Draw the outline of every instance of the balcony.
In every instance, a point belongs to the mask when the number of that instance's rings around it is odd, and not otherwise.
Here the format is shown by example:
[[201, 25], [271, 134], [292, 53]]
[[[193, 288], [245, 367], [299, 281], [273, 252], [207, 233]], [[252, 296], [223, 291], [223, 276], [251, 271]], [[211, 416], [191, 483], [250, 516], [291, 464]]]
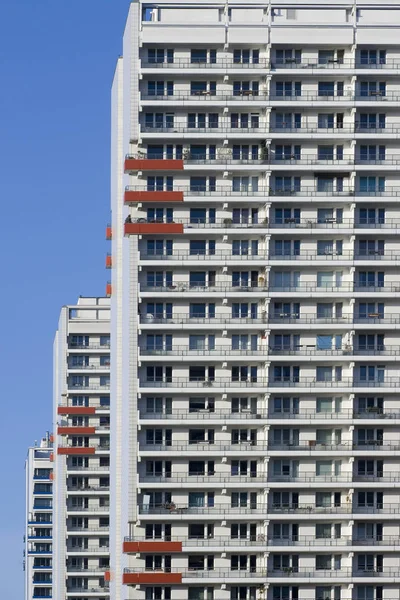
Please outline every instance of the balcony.
[[184, 199], [183, 190], [151, 190], [135, 187], [137, 186], [129, 186], [125, 188], [124, 203], [128, 205], [132, 205], [138, 203], [145, 203], [149, 202], [154, 203], [163, 202], [170, 203], [183, 202]]
[[81, 485], [76, 485], [68, 484], [67, 487], [67, 491], [71, 492], [109, 492], [110, 490], [110, 486], [108, 485], [94, 485], [90, 484], [86, 485], [79, 486]]
[[123, 545], [123, 552], [128, 554], [145, 553], [178, 553], [182, 552], [182, 541], [173, 541], [151, 540], [139, 540], [132, 538], [125, 538]]
[[83, 534], [88, 533], [88, 534], [97, 533], [100, 535], [104, 532], [104, 533], [108, 533], [110, 528], [108, 527], [110, 526], [99, 526], [101, 525], [88, 527], [83, 526], [79, 527], [80, 526], [75, 526], [67, 525], [67, 531], [70, 532], [78, 532]]
[[260, 515], [266, 518], [275, 519], [293, 520], [293, 518], [305, 521], [315, 520], [322, 521], [326, 520], [326, 514], [330, 514], [333, 519], [365, 518], [364, 515], [371, 514], [400, 514], [400, 508], [399, 504], [388, 504], [361, 506], [347, 505], [340, 507], [334, 507], [334, 510], [326, 510], [322, 507], [317, 509], [312, 503], [299, 510], [294, 509], [271, 510], [270, 506], [260, 504], [236, 507], [225, 504], [216, 504], [212, 506], [190, 506], [186, 504], [176, 504], [172, 502], [153, 506], [139, 504], [139, 515], [154, 517], [158, 515], [164, 519], [167, 515], [172, 519], [182, 520], [182, 515], [195, 520], [199, 516], [210, 516], [218, 520], [222, 516], [227, 519], [245, 518], [249, 515]]
[[58, 430], [58, 435], [94, 435], [96, 432], [96, 427], [79, 427], [75, 426], [71, 427], [67, 426], [59, 426], [57, 432]]
[[72, 594], [72, 593], [81, 594], [101, 594], [101, 595], [105, 594], [109, 595], [111, 590], [107, 587], [96, 586], [84, 587], [67, 586], [67, 593]]
[[[254, 235], [254, 230], [261, 230], [261, 234], [270, 229], [303, 229], [302, 233], [312, 233], [314, 229], [327, 230], [332, 233], [337, 229], [341, 230], [363, 229], [395, 230], [400, 229], [400, 220], [394, 219], [386, 219], [385, 221], [367, 220], [338, 220], [331, 218], [322, 220], [314, 219], [305, 219], [289, 218], [281, 220], [277, 220], [265, 218], [257, 222], [235, 222], [231, 218], [217, 219], [211, 221], [207, 219], [192, 220], [183, 218], [179, 219], [171, 224], [181, 224], [187, 229], [226, 229], [241, 230], [240, 234], [248, 233]], [[164, 220], [149, 220], [143, 217], [133, 220], [133, 224], [167, 224], [168, 222]]]
[[133, 173], [139, 171], [181, 171], [185, 167], [182, 159], [165, 159], [161, 156], [158, 158], [148, 157], [144, 155], [127, 155], [125, 160], [124, 169], [125, 173]]
[[209, 409], [205, 409], [197, 411], [183, 410], [173, 411], [169, 413], [148, 413], [140, 410], [139, 418], [142, 420], [182, 420], [186, 421], [197, 420], [236, 420], [240, 421], [247, 420], [258, 420], [268, 418], [268, 413], [263, 411], [256, 413], [250, 411], [245, 411], [234, 413], [227, 411], [213, 411]]
[[[280, 357], [311, 357], [318, 359], [328, 360], [339, 356], [345, 359], [349, 357], [387, 356], [396, 357], [400, 356], [400, 346], [355, 346], [345, 345], [341, 348], [335, 349], [320, 349], [316, 344], [289, 346], [266, 346], [261, 345], [254, 347], [236, 349], [228, 345], [209, 348], [193, 349], [188, 346], [172, 346], [168, 348], [159, 347], [155, 348], [141, 345], [139, 348], [141, 357], [161, 357], [165, 356], [180, 357], [189, 361], [198, 357], [209, 358], [222, 357], [226, 360], [230, 360], [234, 361], [241, 357], [269, 358]], [[63, 430], [66, 428], [59, 428]]]
[[213, 92], [206, 90], [193, 92], [189, 89], [182, 91], [176, 91], [172, 94], [162, 95], [157, 95], [151, 94], [141, 91], [140, 96], [140, 100], [149, 104], [158, 103], [164, 103], [178, 104], [181, 102], [189, 102], [192, 104], [200, 104], [207, 103], [208, 105], [215, 104], [222, 104], [229, 102], [243, 104], [243, 102], [252, 102], [254, 105], [258, 103], [263, 106], [268, 101], [269, 97], [266, 90], [259, 91], [253, 90], [243, 90], [234, 94], [233, 88], [229, 88], [223, 91]]
[[225, 264], [231, 263], [236, 264], [244, 262], [252, 262], [264, 265], [270, 262], [278, 262], [279, 264], [283, 261], [309, 262], [310, 261], [350, 263], [357, 261], [367, 262], [372, 261], [389, 262], [400, 262], [400, 252], [396, 250], [383, 250], [369, 251], [365, 253], [359, 251], [355, 252], [351, 250], [340, 252], [333, 251], [319, 252], [317, 250], [301, 251], [288, 254], [278, 253], [272, 250], [268, 254], [265, 249], [253, 254], [250, 248], [248, 253], [233, 253], [229, 250], [223, 251], [204, 252], [204, 253], [192, 251], [188, 250], [177, 250], [170, 254], [140, 251], [140, 260], [147, 261], [164, 262], [200, 262], [204, 261], [211, 262], [217, 262]]
[[192, 60], [189, 58], [180, 58], [175, 58], [170, 62], [165, 60], [161, 61], [156, 60], [152, 61], [141, 60], [141, 69], [160, 70], [164, 69], [169, 70], [179, 70], [186, 69], [198, 71], [207, 70], [220, 70], [232, 69], [241, 71], [246, 70], [269, 70], [271, 65], [269, 60], [263, 59], [259, 59], [258, 62], [237, 62], [232, 59], [215, 60], [216, 62]]
[[368, 570], [362, 571], [349, 568], [343, 568], [339, 570], [331, 569], [306, 568], [298, 567], [294, 568], [290, 567], [280, 570], [256, 568], [258, 569], [229, 570], [225, 568], [206, 570], [202, 568], [196, 569], [189, 569], [181, 567], [173, 567], [163, 571], [147, 571], [143, 569], [124, 569], [123, 582], [132, 585], [137, 584], [166, 583], [179, 584], [191, 579], [203, 579], [220, 581], [233, 580], [259, 579], [260, 583], [264, 583], [266, 578], [279, 578], [287, 582], [288, 578], [292, 579], [321, 580], [325, 582], [331, 579], [338, 580], [351, 581], [355, 578], [369, 578], [374, 577], [400, 579], [399, 571], [395, 567], [383, 569], [379, 571]]
[[183, 234], [183, 224], [179, 223], [156, 223], [146, 222], [146, 219], [140, 220], [139, 219], [134, 223], [130, 222], [126, 222], [124, 226], [124, 236], [135, 235], [165, 235], [169, 234], [174, 235]]
[[141, 569], [124, 569], [123, 578], [123, 584], [130, 585], [143, 585], [147, 584], [152, 585], [173, 585], [182, 583], [182, 575], [180, 571], [172, 572], [172, 569], [166, 572], [160, 571], [149, 571], [147, 572]]
[[169, 537], [164, 540], [155, 539], [153, 540], [142, 537], [129, 538], [125, 537], [125, 543], [168, 543], [181, 544], [185, 551], [201, 550], [201, 548], [205, 548], [212, 547], [225, 549], [236, 548], [243, 549], [249, 546], [261, 551], [270, 546], [287, 548], [293, 546], [308, 548], [315, 547], [327, 548], [367, 546], [399, 546], [399, 538], [394, 536], [374, 537], [367, 538], [347, 537], [343, 536], [339, 538], [316, 538], [315, 536], [275, 537], [270, 537], [263, 534], [259, 534], [255, 536], [240, 537], [236, 538], [225, 536], [217, 536], [205, 538], [189, 538], [184, 536], [180, 537]]
[[73, 547], [67, 546], [66, 550], [67, 554], [109, 554], [110, 550], [109, 546], [90, 546], [86, 547], [80, 546], [75, 546]]
[[225, 453], [228, 455], [237, 455], [241, 453], [261, 454], [269, 450], [269, 446], [265, 444], [248, 442], [240, 443], [214, 443], [207, 441], [195, 443], [185, 442], [187, 443], [153, 444], [139, 443], [139, 453], [146, 453], [154, 454], [158, 452], [178, 453], [185, 452], [192, 454], [215, 453]]

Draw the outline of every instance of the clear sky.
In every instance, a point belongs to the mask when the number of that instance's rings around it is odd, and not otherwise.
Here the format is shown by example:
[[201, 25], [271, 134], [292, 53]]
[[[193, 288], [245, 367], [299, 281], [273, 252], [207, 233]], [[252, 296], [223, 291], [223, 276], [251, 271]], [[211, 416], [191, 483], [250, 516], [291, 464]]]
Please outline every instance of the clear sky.
[[122, 35], [130, 0], [0, 0], [0, 186], [2, 255], [0, 353], [2, 417], [0, 424], [1, 463], [0, 526], [0, 561], [2, 572], [1, 599], [22, 600], [24, 576], [22, 570], [25, 495], [24, 488], [24, 463], [27, 447], [51, 428], [52, 376], [52, 343], [61, 305], [75, 302], [79, 295], [103, 295], [109, 274], [104, 268], [106, 251], [105, 227], [109, 219], [109, 188], [110, 88], [116, 60], [122, 49]]

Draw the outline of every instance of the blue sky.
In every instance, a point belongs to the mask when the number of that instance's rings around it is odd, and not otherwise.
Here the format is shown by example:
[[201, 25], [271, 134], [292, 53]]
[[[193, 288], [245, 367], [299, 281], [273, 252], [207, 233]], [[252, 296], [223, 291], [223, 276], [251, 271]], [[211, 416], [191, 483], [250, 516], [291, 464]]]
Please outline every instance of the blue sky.
[[27, 447], [51, 428], [52, 376], [52, 343], [61, 305], [75, 302], [79, 295], [102, 295], [109, 275], [104, 267], [106, 254], [105, 227], [109, 219], [109, 160], [110, 88], [116, 60], [121, 51], [123, 29], [130, 0], [0, 0], [0, 189], [3, 269], [1, 280], [1, 332], [0, 343], [3, 416], [0, 427], [0, 441], [2, 448], [2, 492], [0, 498], [0, 563], [3, 569], [2, 598], [21, 600], [23, 596], [22, 558], [24, 525], [24, 463]]

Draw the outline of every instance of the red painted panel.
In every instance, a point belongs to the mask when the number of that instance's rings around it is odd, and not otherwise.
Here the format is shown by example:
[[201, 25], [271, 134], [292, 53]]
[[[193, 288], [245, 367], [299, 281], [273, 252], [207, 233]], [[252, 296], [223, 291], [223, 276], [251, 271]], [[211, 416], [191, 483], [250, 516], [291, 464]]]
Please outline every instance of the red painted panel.
[[182, 573], [173, 573], [151, 572], [143, 572], [141, 573], [123, 573], [123, 583], [128, 585], [147, 584], [182, 584]]
[[125, 235], [154, 234], [183, 234], [183, 224], [175, 223], [125, 223]]
[[95, 454], [95, 448], [85, 447], [59, 447], [56, 452], [60, 455], [88, 455]]
[[58, 426], [58, 434], [61, 435], [86, 435], [95, 434], [95, 427], [64, 427], [60, 426], [59, 428]]
[[125, 172], [142, 170], [147, 171], [151, 170], [153, 171], [184, 170], [184, 165], [183, 160], [175, 159], [125, 159]]
[[184, 196], [182, 191], [125, 191], [124, 198], [124, 202], [127, 204], [141, 202], [167, 202], [171, 203], [178, 202], [183, 202]]
[[76, 415], [84, 415], [95, 414], [97, 408], [93, 407], [81, 407], [63, 406], [59, 406], [58, 409], [58, 414], [61, 415], [69, 415], [67, 414]]
[[157, 552], [175, 553], [182, 552], [182, 542], [154, 541], [142, 541], [138, 542], [133, 541], [129, 542], [124, 542], [123, 547], [123, 553], [137, 553], [141, 552], [146, 553]]

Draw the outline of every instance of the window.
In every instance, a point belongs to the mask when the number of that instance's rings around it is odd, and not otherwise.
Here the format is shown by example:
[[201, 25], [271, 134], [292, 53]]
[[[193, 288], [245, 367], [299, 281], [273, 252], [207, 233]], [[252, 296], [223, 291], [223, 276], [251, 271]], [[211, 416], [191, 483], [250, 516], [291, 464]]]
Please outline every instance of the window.
[[233, 81], [233, 96], [258, 96], [259, 92], [259, 81]]
[[[276, 49], [275, 61], [277, 65], [287, 65], [289, 66], [293, 64], [301, 64], [301, 49]], [[279, 9], [272, 9], [275, 10], [281, 10]]]
[[275, 185], [272, 191], [273, 193], [282, 194], [282, 195], [300, 192], [301, 188], [301, 178], [298, 176], [290, 177], [292, 176], [275, 176]]
[[276, 113], [275, 120], [275, 127], [278, 129], [297, 129], [301, 128], [301, 119], [302, 117], [301, 113]]
[[148, 48], [148, 62], [151, 64], [160, 64], [165, 62], [172, 64], [174, 61], [174, 49], [154, 48]]
[[255, 64], [259, 64], [259, 50], [257, 49], [249, 50], [251, 49], [233, 49], [233, 64], [248, 64], [250, 63]]
[[363, 66], [367, 66], [382, 65], [386, 64], [386, 50], [369, 49], [365, 49], [360, 51], [360, 64]]
[[385, 191], [385, 177], [367, 176], [361, 176], [359, 179], [359, 193], [371, 194], [383, 192]]
[[296, 97], [301, 96], [301, 92], [302, 86], [301, 82], [297, 82], [285, 81], [281, 82], [277, 81], [276, 84], [276, 97], [290, 97], [294, 96]]
[[386, 83], [381, 81], [382, 82], [376, 81], [360, 81], [359, 93], [361, 97], [372, 96], [386, 96]]
[[379, 129], [385, 129], [386, 123], [386, 116], [384, 113], [380, 114], [372, 113], [361, 113], [359, 116], [359, 120], [356, 124], [356, 129], [366, 129], [370, 130]]

